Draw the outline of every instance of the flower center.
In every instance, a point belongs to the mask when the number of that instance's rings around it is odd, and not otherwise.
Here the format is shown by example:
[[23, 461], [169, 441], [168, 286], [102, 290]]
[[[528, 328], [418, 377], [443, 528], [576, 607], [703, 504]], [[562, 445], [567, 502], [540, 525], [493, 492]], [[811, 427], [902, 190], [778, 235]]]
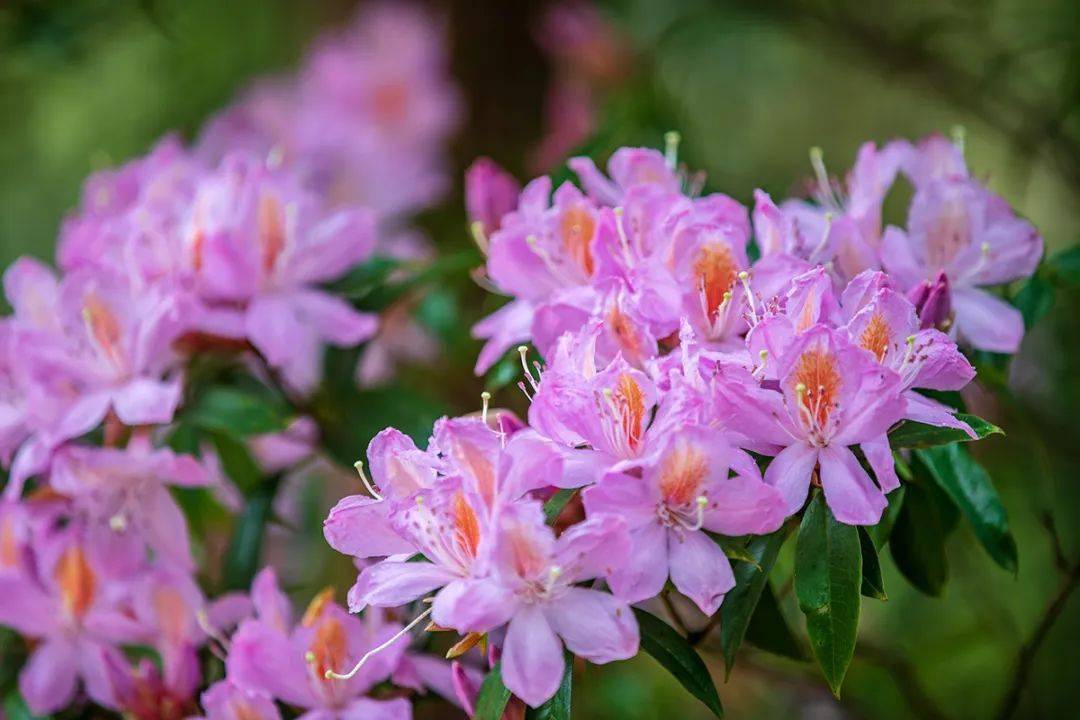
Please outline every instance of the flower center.
[[841, 385], [841, 379], [832, 354], [826, 349], [812, 349], [804, 352], [799, 358], [793, 377], [800, 416], [809, 431], [814, 435], [816, 440], [823, 443], [827, 440], [826, 436], [830, 415], [836, 406]]
[[279, 258], [285, 249], [286, 241], [286, 235], [283, 209], [276, 199], [266, 194], [260, 197], [257, 212], [257, 220], [258, 236], [262, 253], [263, 269], [266, 274], [272, 273]]
[[91, 568], [83, 551], [79, 546], [71, 546], [62, 553], [54, 569], [54, 576], [60, 590], [62, 608], [66, 616], [75, 620], [80, 620], [92, 604], [96, 590], [96, 576]]
[[693, 271], [699, 290], [703, 296], [707, 319], [711, 322], [720, 314], [726, 295], [733, 287], [737, 276], [736, 263], [729, 248], [723, 243], [711, 243], [700, 248], [695, 256]]
[[580, 206], [574, 206], [564, 212], [560, 217], [558, 227], [564, 250], [588, 277], [592, 276], [595, 265], [590, 246], [595, 232], [595, 221], [588, 211]]
[[861, 334], [859, 340], [860, 346], [874, 354], [879, 362], [883, 362], [889, 345], [890, 335], [889, 325], [881, 313], [874, 313]]
[[123, 366], [123, 356], [121, 346], [121, 329], [120, 324], [115, 315], [107, 305], [95, 293], [89, 293], [83, 301], [83, 319], [90, 339], [107, 359], [116, 366]]
[[955, 199], [946, 201], [939, 207], [938, 212], [929, 230], [926, 241], [927, 267], [935, 272], [946, 269], [958, 253], [969, 246], [971, 242], [970, 231], [970, 221], [965, 203]]

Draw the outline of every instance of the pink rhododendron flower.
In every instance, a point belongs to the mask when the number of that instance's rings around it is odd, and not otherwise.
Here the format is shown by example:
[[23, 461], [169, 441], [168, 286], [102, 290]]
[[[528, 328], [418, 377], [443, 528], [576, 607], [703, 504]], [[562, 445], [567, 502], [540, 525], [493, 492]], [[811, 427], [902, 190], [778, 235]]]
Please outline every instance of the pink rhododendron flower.
[[280, 720], [281, 714], [274, 702], [266, 694], [246, 691], [227, 680], [222, 680], [213, 684], [202, 695], [201, 700], [206, 720]]
[[490, 574], [448, 588], [435, 599], [433, 618], [437, 624], [464, 632], [488, 632], [506, 624], [506, 635], [502, 647], [502, 675], [508, 689], [534, 708], [555, 694], [564, 672], [563, 644], [576, 655], [599, 664], [632, 657], [638, 651], [638, 627], [629, 606], [608, 593], [576, 586], [579, 582], [609, 575], [627, 556], [629, 545], [624, 520], [612, 515], [597, 515], [566, 530], [558, 539], [544, 521], [538, 502], [517, 503], [499, 515], [490, 550]]
[[325, 591], [314, 598], [299, 622], [293, 626], [288, 602], [277, 588], [270, 571], [264, 570], [260, 576], [266, 585], [259, 593], [264, 597], [255, 601], [259, 617], [243, 622], [233, 637], [227, 664], [227, 680], [245, 691], [264, 694], [323, 718], [373, 717], [406, 720], [411, 717], [411, 709], [406, 699], [376, 700], [364, 696], [370, 688], [390, 676], [405, 648], [405, 641], [396, 642], [373, 657], [351, 678], [344, 680], [326, 677], [327, 671], [344, 673], [365, 653], [393, 637], [399, 628], [389, 624], [371, 624], [351, 615], [332, 601], [332, 591]]
[[82, 544], [73, 528], [55, 533], [38, 541], [43, 544], [36, 549], [36, 568], [0, 574], [0, 622], [39, 642], [19, 676], [20, 691], [32, 711], [42, 715], [63, 708], [73, 699], [80, 680], [88, 696], [105, 707], [116, 707], [116, 699], [106, 673], [108, 661], [123, 662], [117, 643], [139, 644], [147, 638], [148, 630], [132, 618], [127, 595], [108, 570], [109, 560]]
[[658, 596], [669, 576], [677, 589], [692, 599], [704, 613], [711, 615], [718, 609], [725, 593], [736, 584], [726, 555], [704, 530], [730, 535], [764, 534], [777, 530], [786, 515], [784, 503], [777, 490], [761, 481], [760, 473], [748, 456], [739, 461], [744, 473], [728, 477], [732, 452], [722, 431], [704, 426], [671, 422], [654, 452], [619, 472], [611, 472], [583, 493], [588, 515], [606, 512], [625, 518], [630, 528], [633, 548], [626, 563], [619, 566], [611, 576], [612, 589], [618, 596], [634, 602]]
[[373, 218], [367, 211], [344, 210], [324, 215], [320, 198], [298, 187], [291, 175], [272, 169], [250, 157], [231, 156], [198, 188], [188, 226], [188, 260], [198, 295], [208, 310], [202, 330], [249, 339], [273, 368], [280, 368], [286, 380], [298, 389], [309, 390], [319, 378], [322, 342], [349, 347], [373, 335], [376, 325], [375, 317], [355, 311], [347, 302], [318, 288], [316, 284], [337, 278], [372, 253], [374, 238]]

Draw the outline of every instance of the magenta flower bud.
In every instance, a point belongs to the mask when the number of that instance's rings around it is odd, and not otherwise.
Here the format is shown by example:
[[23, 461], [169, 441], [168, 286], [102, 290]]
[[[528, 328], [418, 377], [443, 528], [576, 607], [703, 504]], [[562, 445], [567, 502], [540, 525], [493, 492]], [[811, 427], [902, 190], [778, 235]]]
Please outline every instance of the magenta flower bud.
[[466, 172], [465, 179], [466, 209], [471, 223], [480, 223], [480, 229], [484, 235], [489, 236], [499, 229], [503, 216], [516, 208], [521, 187], [515, 178], [489, 158], [481, 157], [474, 162]]
[[453, 688], [458, 701], [469, 717], [475, 715], [475, 705], [479, 692], [479, 687], [474, 680], [466, 671], [466, 667], [462, 665], [458, 660], [451, 662], [451, 676]]
[[922, 329], [935, 328], [946, 329], [951, 322], [952, 306], [948, 278], [944, 271], [940, 271], [934, 281], [924, 280], [909, 291], [908, 298], [916, 308]]

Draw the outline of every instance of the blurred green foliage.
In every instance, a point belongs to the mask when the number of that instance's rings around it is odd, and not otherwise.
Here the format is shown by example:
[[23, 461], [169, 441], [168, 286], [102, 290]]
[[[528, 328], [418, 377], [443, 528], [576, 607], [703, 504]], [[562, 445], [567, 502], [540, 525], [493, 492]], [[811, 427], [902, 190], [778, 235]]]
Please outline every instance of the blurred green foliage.
[[[606, 99], [600, 128], [588, 149], [602, 156], [619, 144], [659, 144], [664, 130], [680, 129], [686, 164], [708, 171], [708, 186], [747, 201], [756, 186], [784, 196], [808, 173], [807, 148], [821, 146], [832, 173], [843, 173], [861, 142], [966, 127], [969, 165], [1043, 231], [1050, 256], [1077, 244], [1080, 213], [1080, 4], [1072, 0], [913, 0], [909, 2], [798, 0], [621, 0], [604, 6], [637, 48], [631, 73]], [[1016, 574], [997, 568], [963, 524], [950, 537], [941, 570], [950, 576], [939, 599], [913, 590], [887, 552], [880, 561], [887, 602], [863, 598], [860, 640], [839, 702], [812, 666], [746, 649], [725, 685], [719, 631], [703, 642], [729, 718], [993, 718], [1015, 676], [1019, 654], [1065, 579], [1060, 567], [1080, 560], [1080, 442], [1075, 413], [1080, 404], [1080, 295], [1071, 259], [1039, 274], [1057, 290], [1052, 305], [1031, 289], [1033, 311], [1046, 314], [1030, 334], [997, 401], [987, 394], [975, 410], [1007, 431], [972, 448], [998, 487], [1020, 551]], [[0, 264], [26, 252], [48, 258], [63, 214], [73, 207], [86, 174], [144, 152], [161, 134], [175, 130], [188, 137], [256, 75], [291, 69], [316, 31], [348, 16], [351, 3], [277, 0], [8, 0], [0, 15]], [[529, 33], [540, 3], [450, 0], [440, 4], [450, 20], [455, 71], [464, 82], [470, 117], [454, 149], [458, 172], [480, 151], [520, 171], [528, 144], [538, 136], [547, 71]], [[469, 371], [478, 345], [468, 338], [467, 326], [495, 305], [461, 270], [439, 278], [419, 305], [420, 319], [445, 342], [444, 352], [426, 367], [407, 369], [391, 390], [331, 389], [351, 410], [344, 417], [323, 417], [335, 458], [344, 463], [357, 456], [369, 437], [388, 423], [421, 435], [439, 413], [475, 410], [482, 385]], [[573, 683], [576, 718], [708, 717], [708, 711], [644, 654], [630, 663], [581, 669]], [[1080, 600], [1073, 598], [1034, 659], [1016, 717], [1072, 717], [1080, 662]], [[322, 545], [319, 525], [327, 498], [308, 488], [299, 539], [288, 541], [305, 555], [306, 586], [293, 588], [304, 601], [327, 580], [346, 588], [350, 567]], [[444, 207], [425, 214], [421, 221], [445, 253], [469, 252], [458, 188]], [[781, 611], [803, 635], [790, 578], [794, 560], [789, 542], [771, 580]], [[512, 384], [497, 391], [495, 404], [524, 408]], [[437, 717], [442, 705], [419, 705], [418, 717]], [[207, 507], [207, 498], [184, 497], [188, 508]], [[903, 199], [888, 206], [894, 220], [902, 219]], [[341, 353], [327, 362], [352, 363], [356, 354]]]

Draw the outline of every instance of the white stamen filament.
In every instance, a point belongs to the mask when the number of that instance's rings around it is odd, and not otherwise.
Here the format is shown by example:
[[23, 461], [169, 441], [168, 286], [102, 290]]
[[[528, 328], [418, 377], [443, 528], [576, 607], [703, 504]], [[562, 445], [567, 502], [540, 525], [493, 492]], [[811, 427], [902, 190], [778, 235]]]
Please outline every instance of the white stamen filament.
[[747, 302], [751, 315], [752, 321], [755, 326], [758, 322], [758, 317], [752, 291], [749, 282], [749, 273], [745, 270], [739, 272], [738, 277], [744, 290]]
[[381, 501], [384, 499], [373, 484], [366, 475], [363, 468], [363, 461], [359, 460], [354, 463], [354, 467], [357, 471], [362, 483], [370, 495], [376, 500]]
[[486, 426], [488, 423], [489, 406], [491, 395], [489, 391], [484, 391], [481, 393], [482, 407], [482, 421]]
[[228, 639], [216, 628], [211, 625], [207, 614], [205, 608], [200, 608], [195, 615], [197, 624], [204, 633], [219, 644], [224, 651], [228, 651], [230, 644]]
[[[365, 653], [349, 672], [341, 674], [329, 669], [324, 672], [325, 679], [348, 680], [355, 676], [367, 661], [372, 657], [390, 647], [398, 640], [409, 632], [432, 613], [433, 605], [420, 614], [406, 626], [387, 641], [375, 648]], [[312, 661], [313, 658], [307, 661]]]
[[702, 495], [695, 498], [696, 512], [696, 519], [693, 524], [686, 526], [686, 530], [693, 532], [700, 530], [703, 526], [704, 518], [704, 512], [708, 504], [708, 500], [706, 496]]
[[530, 235], [526, 238], [526, 242], [532, 251], [541, 258], [545, 265], [552, 274], [558, 277], [563, 275], [558, 266], [548, 253], [539, 244], [539, 239], [534, 235]]
[[628, 237], [625, 231], [624, 222], [624, 208], [620, 206], [613, 209], [617, 232], [624, 257], [625, 262], [629, 265], [633, 264], [633, 258]]
[[517, 349], [520, 357], [524, 375], [531, 386], [534, 392], [538, 389], [539, 382], [538, 378], [534, 376], [529, 366], [527, 355], [529, 349], [524, 345], [520, 345]]
[[965, 153], [966, 137], [966, 130], [965, 126], [957, 124], [951, 128], [951, 134], [952, 142], [959, 151], [962, 157]]
[[673, 171], [677, 168], [678, 162], [678, 150], [681, 139], [681, 134], [676, 131], [669, 131], [664, 134], [665, 148], [665, 162], [668, 168]]
[[484, 226], [482, 222], [478, 220], [470, 224], [470, 230], [474, 241], [485, 256], [489, 253], [489, 241], [484, 230]]
[[823, 150], [816, 146], [811, 148], [809, 152], [811, 164], [815, 174], [818, 185], [818, 199], [821, 204], [834, 207], [839, 207], [840, 203], [833, 190], [832, 184], [829, 179], [823, 158]]
[[128, 525], [127, 519], [123, 512], [121, 511], [110, 517], [108, 522], [110, 528], [115, 532], [122, 532], [126, 530]]

